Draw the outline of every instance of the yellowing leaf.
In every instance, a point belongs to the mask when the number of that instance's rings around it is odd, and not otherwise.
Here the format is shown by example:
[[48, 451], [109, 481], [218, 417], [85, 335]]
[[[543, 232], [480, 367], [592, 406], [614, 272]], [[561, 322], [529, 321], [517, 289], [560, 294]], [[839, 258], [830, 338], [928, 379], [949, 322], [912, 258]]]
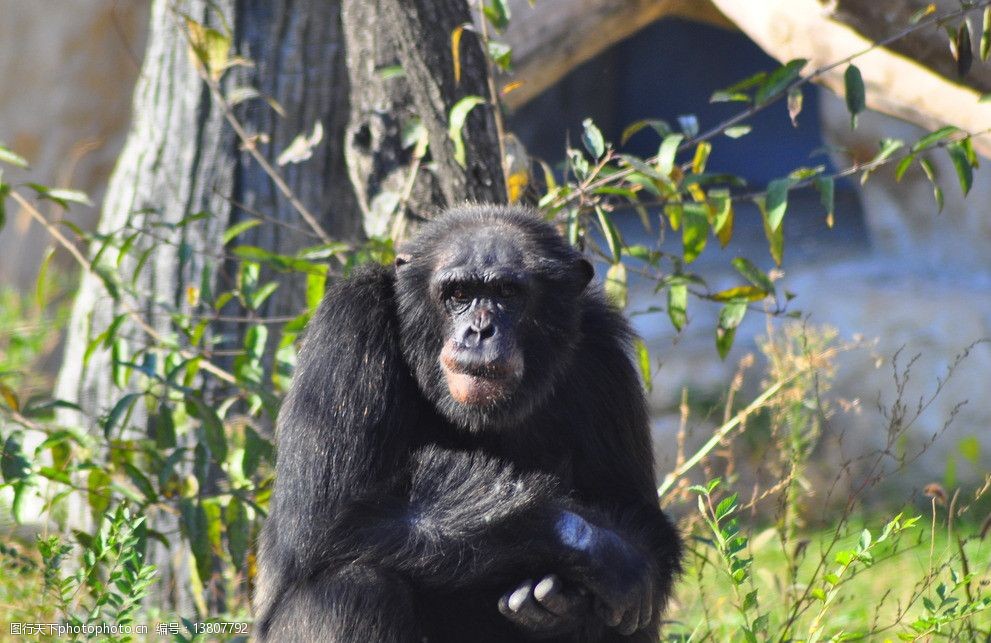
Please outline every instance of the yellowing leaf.
[[507, 180], [507, 190], [510, 203], [517, 203], [522, 196], [529, 182], [528, 172], [524, 171], [518, 171], [508, 175]]
[[502, 96], [506, 96], [513, 91], [523, 86], [523, 82], [518, 80], [507, 83], [503, 86], [500, 92]]
[[231, 45], [230, 39], [220, 32], [187, 18], [186, 23], [189, 41], [194, 59], [199, 61], [206, 69], [214, 81], [218, 80], [229, 65], [228, 57]]
[[628, 299], [627, 272], [624, 264], [620, 262], [612, 265], [609, 269], [606, 276], [604, 285], [606, 296], [612, 304], [621, 310], [626, 307]]
[[454, 76], [456, 85], [460, 84], [461, 74], [461, 63], [460, 44], [465, 25], [457, 25], [451, 33], [451, 51], [452, 55]]

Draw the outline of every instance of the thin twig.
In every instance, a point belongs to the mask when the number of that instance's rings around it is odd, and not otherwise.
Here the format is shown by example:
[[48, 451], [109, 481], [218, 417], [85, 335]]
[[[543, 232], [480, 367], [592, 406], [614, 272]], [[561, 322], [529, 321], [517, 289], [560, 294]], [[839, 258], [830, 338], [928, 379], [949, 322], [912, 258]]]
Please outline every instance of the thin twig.
[[[28, 200], [16, 191], [11, 191], [9, 195], [16, 202], [34, 219], [47, 230], [58, 243], [68, 251], [82, 268], [93, 274], [98, 274], [93, 265], [71, 241], [65, 237], [57, 227], [53, 224]], [[236, 383], [236, 377], [232, 374], [209, 361], [203, 356], [184, 349], [179, 349], [179, 355], [188, 360], [197, 359], [201, 367], [206, 371], [229, 383]], [[123, 302], [119, 302], [128, 316], [149, 336], [158, 343], [166, 343], [165, 338], [153, 327], [146, 321], [138, 311], [128, 306]]]
[[510, 186], [506, 162], [504, 131], [500, 102], [494, 79], [494, 66], [488, 51], [489, 39], [487, 20], [483, 9], [484, 5], [483, 1], [479, 0], [477, 4], [478, 8], [483, 55], [486, 65], [486, 79], [489, 96], [489, 104], [492, 110], [498, 140], [499, 160], [499, 165], [503, 175], [505, 196], [508, 203]]
[[[212, 97], [219, 107], [240, 141], [243, 149], [247, 151], [269, 177], [272, 182], [304, 220], [323, 242], [330, 243], [334, 240], [320, 224], [317, 219], [298, 198], [279, 173], [258, 149], [255, 138], [248, 133], [235, 115], [233, 109], [222, 93], [216, 80], [210, 74], [210, 70], [200, 61], [195, 66], [198, 74], [207, 86]], [[173, 13], [178, 28], [189, 45], [193, 44], [188, 31], [178, 18], [179, 12], [174, 9]]]

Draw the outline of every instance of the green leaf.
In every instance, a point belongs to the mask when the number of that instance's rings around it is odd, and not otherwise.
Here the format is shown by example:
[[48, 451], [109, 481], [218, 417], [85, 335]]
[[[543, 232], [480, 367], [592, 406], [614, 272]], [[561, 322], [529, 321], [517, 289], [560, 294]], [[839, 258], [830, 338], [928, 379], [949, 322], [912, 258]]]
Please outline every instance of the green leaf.
[[236, 224], [227, 229], [222, 236], [222, 244], [225, 245], [233, 239], [246, 231], [262, 224], [262, 220], [256, 218], [252, 218]]
[[640, 131], [648, 127], [654, 130], [662, 138], [670, 133], [671, 129], [668, 123], [662, 120], [654, 119], [644, 119], [635, 122], [627, 126], [623, 131], [620, 140], [620, 145], [625, 145], [631, 137]]
[[172, 408], [166, 404], [161, 404], [157, 412], [154, 417], [154, 434], [156, 447], [160, 449], [170, 449], [176, 447], [176, 428]]
[[597, 160], [601, 158], [605, 151], [605, 143], [601, 131], [597, 128], [590, 117], [583, 120], [583, 124], [582, 142], [585, 147], [593, 157]]
[[228, 65], [228, 57], [231, 46], [231, 39], [220, 32], [187, 18], [186, 23], [189, 42], [194, 55], [207, 70], [214, 81], [219, 80]]
[[248, 301], [248, 307], [252, 310], [258, 310], [267, 298], [273, 294], [279, 288], [279, 282], [271, 281], [265, 284], [252, 293], [247, 297]]
[[851, 129], [856, 128], [857, 116], [860, 113], [866, 108], [866, 94], [861, 72], [855, 65], [851, 64], [847, 67], [844, 75], [846, 104], [851, 117]]
[[89, 206], [94, 205], [85, 192], [77, 190], [53, 188], [37, 183], [27, 183], [26, 185], [36, 192], [39, 198], [49, 200], [57, 203], [63, 207], [68, 207], [68, 203], [76, 203]]
[[692, 263], [705, 248], [709, 231], [708, 211], [704, 203], [688, 203], [684, 205], [682, 228], [682, 234], [683, 256], [686, 263]]
[[29, 165], [26, 159], [3, 145], [0, 145], [0, 162], [20, 168], [27, 169]]
[[207, 583], [212, 574], [213, 564], [212, 550], [210, 545], [208, 520], [205, 510], [200, 503], [188, 498], [183, 498], [179, 503], [181, 516], [180, 525], [190, 545], [190, 549], [194, 558], [196, 571], [203, 583]]
[[493, 63], [503, 71], [510, 72], [512, 68], [512, 48], [508, 44], [498, 41], [490, 40], [487, 47], [489, 56]]
[[733, 202], [729, 190], [723, 189], [713, 189], [708, 194], [713, 217], [712, 222], [712, 228], [719, 240], [721, 247], [725, 248], [728, 244], [732, 237], [734, 221], [734, 217]]
[[895, 175], [896, 181], [900, 182], [907, 170], [915, 160], [916, 156], [914, 153], [906, 156], [900, 160], [895, 170]]
[[944, 206], [944, 197], [943, 192], [937, 182], [935, 170], [930, 161], [923, 158], [918, 160], [920, 165], [933, 187], [935, 200], [938, 207], [938, 211], [941, 212]]
[[683, 216], [683, 204], [679, 202], [666, 204], [663, 211], [667, 217], [672, 230], [679, 230]]
[[738, 300], [727, 302], [720, 311], [719, 320], [716, 331], [716, 341], [717, 351], [721, 359], [725, 359], [731, 349], [735, 336], [736, 330], [744, 317], [746, 310], [746, 301]]
[[745, 92], [764, 83], [768, 76], [767, 72], [760, 71], [728, 87], [713, 93], [710, 98], [710, 102], [728, 102], [732, 101], [749, 102], [750, 98]]
[[987, 61], [991, 52], [991, 5], [985, 8], [983, 15], [983, 23], [982, 34], [980, 44], [980, 57], [982, 61]]
[[107, 472], [99, 468], [91, 469], [87, 477], [87, 499], [95, 522], [99, 522], [110, 505], [109, 486], [111, 482], [111, 478]]
[[225, 430], [222, 421], [215, 411], [211, 408], [200, 398], [196, 396], [186, 396], [187, 402], [192, 404], [196, 415], [201, 421], [204, 439], [215, 461], [219, 463], [225, 461], [227, 453], [227, 443]]
[[11, 506], [11, 514], [17, 524], [23, 524], [29, 519], [28, 510], [29, 504], [27, 500], [30, 495], [37, 490], [37, 486], [29, 478], [24, 480], [16, 482], [12, 485], [14, 490], [14, 497]]
[[235, 496], [226, 507], [225, 518], [228, 540], [228, 549], [233, 563], [238, 570], [243, 570], [245, 561], [249, 546], [250, 534], [250, 522], [247, 509], [239, 498]]
[[732, 139], [737, 139], [751, 132], [753, 127], [749, 125], [738, 125], [725, 129], [723, 134]]
[[622, 256], [622, 241], [618, 230], [611, 219], [602, 208], [597, 206], [595, 209], [598, 222], [605, 238], [611, 254], [613, 262], [619, 262]]
[[676, 281], [669, 285], [667, 296], [667, 305], [669, 317], [676, 330], [680, 331], [687, 322], [687, 284], [683, 281]]
[[114, 406], [103, 422], [103, 431], [104, 435], [108, 440], [112, 438], [113, 431], [124, 414], [130, 410], [134, 403], [142, 395], [139, 393], [131, 393], [122, 397]]
[[485, 103], [485, 99], [476, 95], [461, 98], [450, 110], [448, 121], [448, 135], [454, 146], [454, 158], [461, 167], [466, 167], [465, 148], [463, 137], [463, 129], [467, 118], [470, 112], [477, 106]]
[[783, 65], [769, 75], [757, 90], [754, 97], [755, 104], [762, 104], [775, 97], [787, 89], [796, 78], [800, 75], [801, 71], [808, 62], [806, 59], [794, 59]]
[[787, 178], [772, 180], [768, 185], [766, 198], [767, 220], [772, 230], [777, 230], [780, 226], [787, 209], [788, 193], [794, 182], [791, 178]]
[[249, 359], [256, 360], [261, 360], [264, 354], [266, 344], [268, 335], [268, 328], [263, 324], [254, 324], [246, 331], [244, 341], [244, 348]]
[[645, 389], [648, 392], [652, 390], [652, 373], [649, 350], [645, 342], [641, 339], [637, 338], [634, 342], [634, 348], [636, 353], [638, 366], [639, 366]]
[[628, 299], [627, 271], [624, 264], [620, 262], [612, 265], [609, 269], [606, 275], [604, 287], [607, 298], [615, 307], [621, 310], [627, 306]]
[[93, 207], [93, 203], [85, 192], [79, 190], [65, 189], [50, 189], [43, 197], [64, 204], [70, 202]]
[[483, 12], [493, 26], [500, 31], [505, 29], [508, 25], [511, 15], [509, 7], [506, 0], [491, 0], [491, 2], [484, 5]]
[[326, 271], [322, 273], [311, 273], [307, 274], [306, 283], [306, 301], [308, 309], [315, 310], [322, 300], [325, 292], [327, 276]]
[[123, 467], [128, 476], [131, 481], [145, 497], [149, 501], [153, 501], [157, 496], [153, 486], [150, 481], [141, 470], [134, 465], [128, 462], [124, 462]]
[[259, 464], [263, 458], [271, 462], [273, 461], [272, 455], [273, 451], [271, 443], [260, 436], [251, 426], [245, 428], [245, 451], [242, 463], [243, 472], [247, 476], [252, 475], [256, 470]]
[[719, 355], [719, 359], [725, 359], [733, 347], [733, 340], [736, 339], [736, 328], [724, 328], [719, 325], [716, 329], [716, 351]]
[[742, 607], [743, 611], [748, 611], [758, 606], [757, 595], [758, 597], [758, 590], [754, 590], [746, 594]]
[[738, 494], [734, 493], [720, 501], [715, 510], [715, 519], [718, 521], [732, 513], [735, 510]]
[[803, 93], [801, 87], [794, 87], [789, 90], [787, 100], [787, 105], [788, 111], [793, 127], [798, 127], [797, 119], [801, 112], [803, 107]]
[[968, 154], [962, 143], [958, 142], [947, 144], [946, 149], [955, 169], [962, 191], [965, 196], [969, 193], [973, 183], [973, 174], [970, 159]]
[[783, 225], [779, 224], [777, 228], [773, 228], [769, 223], [768, 210], [765, 198], [759, 197], [754, 199], [761, 213], [764, 226], [765, 235], [768, 241], [770, 253], [776, 265], [780, 266], [783, 258]]
[[20, 437], [17, 433], [12, 433], [7, 439], [3, 446], [3, 450], [0, 454], [0, 469], [5, 483], [11, 483], [27, 477], [30, 472], [31, 463], [23, 452]]
[[679, 133], [667, 135], [661, 143], [658, 154], [657, 167], [659, 172], [665, 176], [669, 176], [672, 172], [678, 148], [684, 139], [684, 135]]
[[858, 543], [861, 550], [865, 550], [869, 548], [872, 542], [872, 537], [870, 531], [865, 528], [862, 532]]
[[959, 127], [951, 126], [946, 126], [922, 137], [912, 146], [911, 150], [913, 153], [922, 151], [931, 147], [938, 142], [946, 138], [955, 133], [960, 131]]
[[773, 293], [775, 289], [773, 283], [767, 275], [751, 262], [745, 258], [741, 257], [737, 257], [732, 260], [732, 264], [737, 271], [746, 279], [751, 283], [761, 289], [768, 294]]
[[820, 202], [826, 211], [826, 221], [830, 228], [833, 226], [834, 218], [834, 207], [835, 203], [834, 190], [834, 179], [831, 177], [817, 177], [813, 182], [815, 189], [819, 192], [820, 198]]
[[965, 19], [961, 23], [956, 33], [952, 49], [957, 63], [957, 71], [958, 77], [964, 77], [971, 69], [973, 62], [973, 49], [969, 21]]

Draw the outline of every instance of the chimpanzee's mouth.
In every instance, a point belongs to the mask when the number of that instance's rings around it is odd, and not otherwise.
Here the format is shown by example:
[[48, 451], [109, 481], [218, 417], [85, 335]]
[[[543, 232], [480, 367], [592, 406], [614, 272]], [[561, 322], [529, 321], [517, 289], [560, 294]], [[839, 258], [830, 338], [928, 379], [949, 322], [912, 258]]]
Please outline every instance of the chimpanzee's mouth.
[[441, 366], [452, 398], [462, 404], [473, 406], [486, 406], [505, 398], [515, 390], [522, 376], [522, 360], [518, 358], [485, 362], [465, 359], [454, 350], [445, 350], [441, 357]]

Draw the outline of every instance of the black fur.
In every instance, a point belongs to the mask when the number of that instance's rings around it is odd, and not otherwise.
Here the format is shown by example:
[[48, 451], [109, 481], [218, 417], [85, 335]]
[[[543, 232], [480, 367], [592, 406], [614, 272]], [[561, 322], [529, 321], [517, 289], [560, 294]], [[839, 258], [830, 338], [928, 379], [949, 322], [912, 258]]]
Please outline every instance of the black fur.
[[[598, 287], [587, 286], [589, 265], [534, 213], [520, 208], [472, 206], [456, 209], [427, 226], [411, 245], [400, 269], [372, 266], [332, 286], [309, 326], [296, 376], [279, 418], [277, 480], [260, 554], [255, 636], [260, 640], [500, 642], [540, 639], [556, 641], [654, 641], [679, 561], [679, 539], [657, 502], [645, 399], [629, 354], [631, 331], [622, 316], [605, 303]], [[482, 263], [509, 253], [509, 262], [525, 277], [529, 294], [513, 328], [524, 365], [518, 387], [486, 405], [459, 405], [448, 391], [438, 357], [452, 329], [430, 281], [443, 262], [473, 251]], [[558, 617], [533, 601], [533, 586], [547, 575], [566, 609]]]

